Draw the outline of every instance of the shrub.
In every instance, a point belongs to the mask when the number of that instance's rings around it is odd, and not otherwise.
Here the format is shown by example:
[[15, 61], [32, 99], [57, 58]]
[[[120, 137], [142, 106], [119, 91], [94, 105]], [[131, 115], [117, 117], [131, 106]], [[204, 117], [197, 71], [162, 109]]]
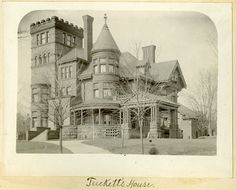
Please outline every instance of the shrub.
[[149, 154], [152, 155], [157, 155], [159, 153], [157, 149], [158, 148], [153, 147], [149, 150]]

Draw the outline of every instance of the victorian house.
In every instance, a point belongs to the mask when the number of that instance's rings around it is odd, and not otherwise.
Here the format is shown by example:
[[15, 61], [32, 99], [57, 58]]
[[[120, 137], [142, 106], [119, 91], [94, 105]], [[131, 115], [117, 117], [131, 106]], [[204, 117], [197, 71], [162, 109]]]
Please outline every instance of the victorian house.
[[[135, 138], [140, 136], [140, 125], [139, 121], [141, 116], [143, 125], [141, 134], [145, 137], [154, 138], [177, 138], [181, 137], [178, 125], [178, 94], [186, 85], [178, 60], [173, 60], [159, 63], [155, 61], [155, 53], [156, 49], [155, 45], [143, 47], [143, 59], [139, 60], [128, 52], [121, 52], [111, 33], [105, 17], [105, 22], [97, 39], [93, 43], [93, 24], [94, 18], [86, 14], [83, 18], [84, 27], [80, 28], [55, 16], [39, 22], [31, 24], [30, 29], [32, 44], [31, 50], [32, 92], [31, 115], [32, 120], [31, 131], [39, 131], [38, 134], [45, 130], [57, 132], [58, 126], [63, 125], [63, 134], [64, 138], [76, 138], [81, 139], [115, 137]], [[125, 29], [122, 35], [125, 36]]]

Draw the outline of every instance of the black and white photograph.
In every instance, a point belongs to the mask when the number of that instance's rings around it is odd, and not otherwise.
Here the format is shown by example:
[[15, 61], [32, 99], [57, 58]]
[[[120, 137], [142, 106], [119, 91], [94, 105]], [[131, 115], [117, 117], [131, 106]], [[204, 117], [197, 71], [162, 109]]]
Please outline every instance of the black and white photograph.
[[[228, 3], [138, 3], [54, 2], [34, 3], [6, 3], [4, 15], [4, 103], [3, 152], [4, 174], [16, 176], [87, 176], [84, 183], [96, 188], [93, 184], [99, 184], [107, 180], [128, 184], [156, 184], [146, 180], [139, 181], [138, 177], [211, 178], [232, 177], [232, 112], [232, 6]], [[107, 176], [104, 180], [98, 176]]]
[[49, 11], [41, 10], [31, 12], [22, 18], [18, 28], [18, 53], [17, 128], [17, 138], [16, 149], [17, 153], [91, 153], [124, 154], [179, 155], [216, 155], [217, 123], [217, 73], [218, 63], [217, 32], [214, 22], [207, 16], [198, 12], [184, 11], [131, 12], [125, 11]]

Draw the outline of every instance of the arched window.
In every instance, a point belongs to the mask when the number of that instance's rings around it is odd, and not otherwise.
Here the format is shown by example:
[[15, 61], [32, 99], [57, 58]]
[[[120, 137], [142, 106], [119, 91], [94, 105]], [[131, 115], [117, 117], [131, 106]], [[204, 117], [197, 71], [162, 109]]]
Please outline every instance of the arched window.
[[44, 54], [43, 57], [43, 63], [46, 63], [47, 61], [46, 54]]
[[66, 88], [64, 86], [61, 90], [61, 95], [64, 96], [66, 95]]
[[48, 64], [50, 60], [50, 53], [48, 53], [47, 60]]
[[42, 64], [42, 58], [40, 54], [39, 59], [39, 64]]
[[67, 95], [71, 95], [71, 87], [70, 86], [66, 88], [66, 93]]
[[37, 65], [37, 56], [35, 56], [35, 60], [34, 61], [36, 67]]

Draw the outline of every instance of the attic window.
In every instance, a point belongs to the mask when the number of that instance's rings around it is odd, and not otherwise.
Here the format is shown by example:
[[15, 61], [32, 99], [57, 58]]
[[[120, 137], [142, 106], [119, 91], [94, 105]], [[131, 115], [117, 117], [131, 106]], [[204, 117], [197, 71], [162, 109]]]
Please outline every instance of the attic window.
[[172, 78], [173, 81], [177, 81], [178, 79], [178, 73], [175, 73]]

